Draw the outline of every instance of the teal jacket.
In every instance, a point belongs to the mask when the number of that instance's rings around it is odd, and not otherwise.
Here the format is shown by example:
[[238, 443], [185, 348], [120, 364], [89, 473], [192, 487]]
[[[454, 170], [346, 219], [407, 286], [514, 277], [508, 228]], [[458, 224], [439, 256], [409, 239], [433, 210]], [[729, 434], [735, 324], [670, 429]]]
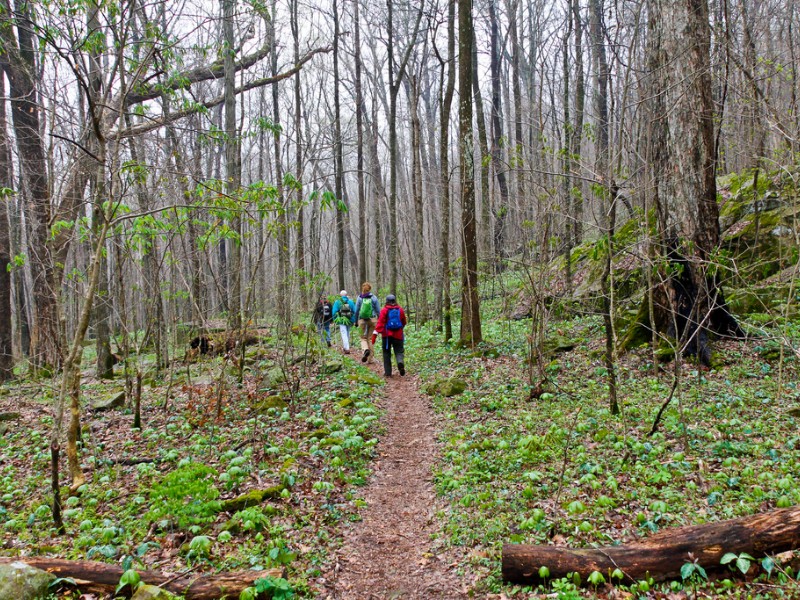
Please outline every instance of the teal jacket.
[[335, 301], [332, 312], [333, 318], [335, 324], [342, 324], [337, 321], [338, 314], [341, 309], [343, 305], [343, 300], [346, 301], [350, 308], [350, 324], [353, 325], [356, 323], [357, 316], [355, 304], [351, 299], [347, 298], [343, 298]]

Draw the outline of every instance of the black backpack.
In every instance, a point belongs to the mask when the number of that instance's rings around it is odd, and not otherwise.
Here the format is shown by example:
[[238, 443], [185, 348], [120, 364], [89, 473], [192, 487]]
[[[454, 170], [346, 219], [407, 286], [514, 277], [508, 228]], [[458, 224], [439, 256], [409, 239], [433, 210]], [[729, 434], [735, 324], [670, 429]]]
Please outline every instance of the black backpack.
[[352, 316], [352, 310], [350, 305], [348, 301], [342, 300], [341, 306], [339, 310], [339, 314], [343, 317], [350, 319]]

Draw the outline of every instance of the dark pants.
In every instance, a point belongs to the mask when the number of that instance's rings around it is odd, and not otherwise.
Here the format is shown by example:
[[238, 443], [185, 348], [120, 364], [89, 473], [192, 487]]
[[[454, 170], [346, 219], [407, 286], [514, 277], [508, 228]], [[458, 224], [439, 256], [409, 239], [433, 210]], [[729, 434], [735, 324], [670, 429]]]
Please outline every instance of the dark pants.
[[391, 362], [392, 349], [394, 349], [395, 359], [398, 366], [404, 364], [404, 340], [386, 336], [382, 336], [382, 344], [384, 371], [385, 375], [392, 375], [392, 360]]

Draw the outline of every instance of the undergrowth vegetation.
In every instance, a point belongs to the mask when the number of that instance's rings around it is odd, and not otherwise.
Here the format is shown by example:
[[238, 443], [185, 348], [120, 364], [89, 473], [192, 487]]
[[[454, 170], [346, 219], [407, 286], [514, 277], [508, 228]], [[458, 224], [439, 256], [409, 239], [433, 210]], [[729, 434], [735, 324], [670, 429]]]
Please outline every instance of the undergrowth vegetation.
[[[3, 386], [2, 409], [21, 413], [0, 436], [0, 537], [5, 555], [54, 555], [72, 559], [93, 559], [121, 564], [125, 569], [191, 568], [200, 571], [280, 568], [291, 583], [291, 593], [311, 593], [309, 586], [341, 539], [342, 523], [360, 518], [362, 488], [367, 481], [380, 427], [380, 413], [376, 405], [383, 383], [364, 367], [346, 358], [333, 367], [313, 354], [287, 365], [275, 355], [273, 343], [249, 351], [243, 384], [236, 385], [219, 357], [180, 365], [180, 370], [152, 380], [143, 393], [143, 428], [132, 429], [133, 416], [129, 410], [87, 413], [84, 420], [82, 457], [88, 481], [73, 496], [64, 491], [66, 536], [55, 535], [50, 510], [48, 433], [51, 423], [47, 385], [20, 383]], [[104, 397], [114, 385], [88, 380], [85, 397]], [[288, 584], [282, 579], [257, 586], [274, 596]]]
[[[584, 315], [549, 323], [544, 337], [570, 340], [566, 350], [545, 357], [547, 392], [529, 379], [531, 320], [505, 320], [498, 303], [483, 303], [484, 337], [493, 343], [478, 351], [453, 347], [442, 350], [439, 335], [425, 330], [414, 333], [410, 361], [427, 381], [448, 373], [468, 383], [463, 395], [433, 397], [442, 425], [443, 456], [436, 473], [436, 489], [442, 500], [443, 534], [451, 545], [465, 548], [478, 575], [477, 595], [497, 593], [526, 596], [530, 589], [503, 585], [500, 576], [500, 554], [502, 543], [559, 544], [580, 547], [607, 546], [627, 542], [670, 527], [716, 521], [800, 503], [800, 440], [796, 362], [787, 351], [780, 369], [770, 329], [756, 329], [748, 341], [717, 343], [721, 364], [711, 371], [685, 361], [675, 395], [654, 435], [649, 435], [656, 414], [671, 392], [674, 369], [666, 365], [654, 377], [650, 351], [643, 348], [624, 355], [616, 366], [622, 413], [612, 417], [608, 407], [602, 319]], [[651, 580], [607, 590], [601, 583], [614, 578], [600, 573], [582, 590], [571, 580], [558, 580], [537, 591], [560, 598], [585, 597], [693, 597], [790, 598], [800, 596], [797, 555], [782, 554], [779, 569], [770, 562], [748, 564], [746, 582], [733, 574], [711, 582], [693, 569], [686, 580], [656, 585]], [[796, 340], [800, 331], [793, 325], [790, 337]]]

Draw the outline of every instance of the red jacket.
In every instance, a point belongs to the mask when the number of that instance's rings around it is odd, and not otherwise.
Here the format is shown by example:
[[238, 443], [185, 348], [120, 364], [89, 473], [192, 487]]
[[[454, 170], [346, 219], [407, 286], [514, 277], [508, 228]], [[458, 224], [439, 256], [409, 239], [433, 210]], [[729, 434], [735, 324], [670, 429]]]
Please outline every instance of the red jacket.
[[403, 308], [396, 304], [392, 305], [386, 305], [381, 309], [375, 329], [376, 332], [384, 336], [391, 337], [397, 339], [404, 339], [403, 329], [390, 330], [386, 328], [389, 310], [395, 308], [399, 308], [400, 312], [400, 318], [404, 327], [407, 323], [407, 319]]

